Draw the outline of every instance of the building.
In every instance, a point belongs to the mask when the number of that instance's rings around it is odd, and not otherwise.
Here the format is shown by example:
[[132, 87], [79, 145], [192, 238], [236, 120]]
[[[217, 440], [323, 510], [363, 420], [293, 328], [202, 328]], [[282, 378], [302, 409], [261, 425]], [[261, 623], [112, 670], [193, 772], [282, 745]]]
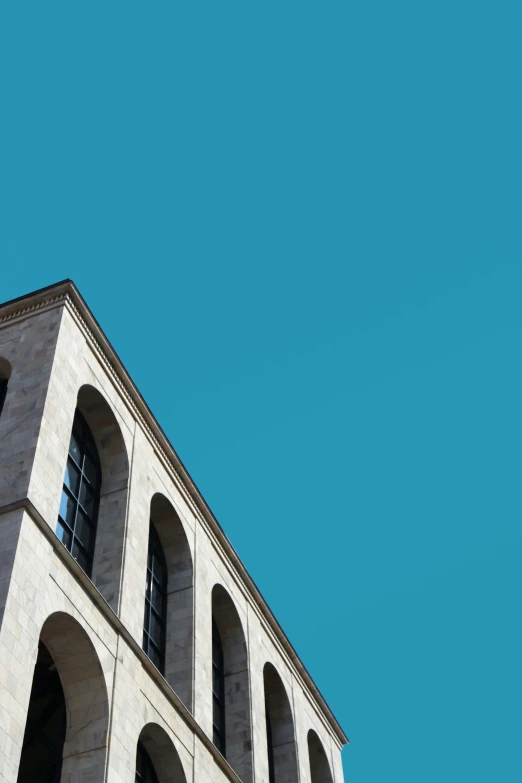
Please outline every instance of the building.
[[68, 280], [0, 305], [0, 780], [9, 783], [136, 783], [343, 783], [340, 749], [348, 740], [73, 283]]

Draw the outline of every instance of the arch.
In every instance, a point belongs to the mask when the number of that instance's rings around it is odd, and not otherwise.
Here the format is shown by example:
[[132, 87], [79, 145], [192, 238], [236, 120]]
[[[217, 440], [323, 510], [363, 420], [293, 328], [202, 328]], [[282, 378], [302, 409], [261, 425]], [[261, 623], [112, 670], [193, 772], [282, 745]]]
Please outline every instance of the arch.
[[[61, 702], [65, 705], [65, 726], [55, 749], [55, 780], [76, 783], [87, 779], [103, 780], [107, 746], [109, 704], [104, 676], [97, 654], [87, 634], [74, 618], [63, 612], [56, 612], [49, 616], [42, 627], [24, 739], [24, 746], [20, 763], [18, 783], [31, 783], [35, 779], [32, 775], [30, 734], [35, 731], [31, 718], [36, 714], [48, 720], [57, 720]], [[55, 711], [54, 718], [47, 708], [42, 711], [35, 702], [43, 698]]]
[[11, 365], [7, 359], [0, 357], [0, 415], [1, 415], [4, 405], [7, 393], [8, 382], [10, 378], [12, 370]]
[[[250, 714], [250, 691], [247, 647], [244, 632], [238, 612], [228, 592], [217, 583], [212, 590], [212, 617], [222, 650], [223, 663], [222, 664], [224, 709], [224, 727], [216, 726], [218, 731], [224, 730], [225, 739], [224, 743], [225, 757], [240, 778], [247, 783], [252, 780], [252, 736]], [[216, 702], [214, 698], [214, 717], [219, 720], [216, 710]]]
[[192, 710], [193, 684], [193, 568], [190, 546], [181, 521], [170, 501], [163, 494], [157, 493], [151, 498], [150, 515], [151, 529], [155, 530], [160, 541], [167, 569], [167, 587], [165, 645], [165, 660], [164, 677], [179, 697], [188, 708]]
[[314, 729], [310, 729], [307, 736], [311, 779], [311, 783], [333, 783], [330, 765], [322, 743]]
[[78, 392], [76, 412], [79, 412], [85, 421], [94, 441], [99, 460], [101, 478], [92, 570], [90, 575], [93, 582], [114, 610], [118, 610], [129, 475], [129, 463], [123, 436], [115, 415], [105, 398], [93, 386], [83, 385]]
[[286, 689], [278, 672], [271, 663], [266, 663], [263, 670], [264, 687], [267, 734], [267, 748], [270, 783], [297, 783], [298, 773], [294, 723], [290, 703]]
[[[172, 741], [164, 729], [155, 723], [149, 723], [141, 731], [138, 742], [137, 751], [136, 783], [142, 783], [143, 779], [140, 775], [139, 764], [142, 760], [147, 764], [147, 757], [150, 762], [159, 783], [186, 783], [186, 778], [179, 755]], [[140, 756], [141, 749], [145, 751], [146, 757]], [[145, 783], [150, 782], [145, 779]]]

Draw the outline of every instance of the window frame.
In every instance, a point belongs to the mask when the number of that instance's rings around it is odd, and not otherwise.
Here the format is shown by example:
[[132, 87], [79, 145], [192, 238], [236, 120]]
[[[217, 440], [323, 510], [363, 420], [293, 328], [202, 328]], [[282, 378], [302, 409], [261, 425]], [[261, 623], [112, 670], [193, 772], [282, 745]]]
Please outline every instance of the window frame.
[[[143, 627], [143, 638], [142, 647], [147, 655], [163, 676], [165, 672], [166, 644], [168, 573], [167, 564], [162, 544], [155, 526], [151, 518], [149, 528], [149, 536], [147, 562], [145, 604]], [[154, 586], [161, 599], [161, 607], [159, 611], [154, 607], [153, 588]], [[162, 635], [158, 641], [151, 632], [153, 618]], [[163, 571], [163, 581], [156, 577], [156, 566]], [[151, 649], [156, 655], [151, 655]]]
[[226, 759], [226, 722], [225, 699], [225, 678], [224, 655], [223, 646], [219, 629], [213, 617], [212, 620], [212, 687], [213, 715], [213, 743]]
[[[56, 533], [64, 545], [87, 575], [91, 578], [92, 574], [102, 482], [101, 464], [97, 447], [90, 429], [82, 413], [76, 408], [72, 429], [56, 529]], [[80, 522], [85, 522], [90, 532], [90, 540], [88, 545], [80, 537], [79, 511], [82, 515]], [[67, 519], [70, 501], [74, 510], [72, 525]], [[77, 489], [73, 488], [70, 476], [76, 473]], [[73, 452], [73, 445], [79, 446], [80, 460]], [[92, 504], [90, 512], [85, 502], [85, 497], [90, 497]], [[88, 464], [93, 472], [90, 478], [87, 472]], [[82, 500], [82, 493], [85, 485], [87, 490]], [[67, 510], [62, 514], [64, 502]]]

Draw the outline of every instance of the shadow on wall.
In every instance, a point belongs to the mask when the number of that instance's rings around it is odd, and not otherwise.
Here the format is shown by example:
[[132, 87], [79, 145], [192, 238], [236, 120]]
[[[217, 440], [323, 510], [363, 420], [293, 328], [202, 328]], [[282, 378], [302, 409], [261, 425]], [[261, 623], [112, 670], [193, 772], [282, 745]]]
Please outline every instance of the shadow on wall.
[[186, 783], [186, 779], [180, 758], [171, 740], [163, 729], [158, 724], [149, 723], [143, 729], [138, 740], [136, 768], [136, 783], [182, 783]]
[[42, 628], [30, 699], [18, 777], [18, 783], [33, 783], [37, 780], [59, 779], [73, 779], [80, 762], [84, 779], [103, 780], [107, 748], [109, 706], [105, 681], [99, 660], [90, 639], [76, 620], [62, 611], [49, 615]]
[[[250, 719], [250, 696], [247, 648], [242, 625], [236, 607], [226, 590], [220, 585], [215, 585], [212, 592], [212, 618], [221, 643], [222, 653], [223, 708], [221, 716], [214, 689], [214, 727], [220, 722], [219, 731], [224, 732], [223, 754], [240, 778], [246, 783], [252, 781], [252, 737]], [[214, 685], [216, 678], [216, 665], [214, 665]]]
[[266, 717], [268, 762], [270, 783], [295, 783], [298, 779], [298, 773], [294, 723], [290, 704], [286, 690], [281, 678], [272, 664], [266, 663], [263, 671]]

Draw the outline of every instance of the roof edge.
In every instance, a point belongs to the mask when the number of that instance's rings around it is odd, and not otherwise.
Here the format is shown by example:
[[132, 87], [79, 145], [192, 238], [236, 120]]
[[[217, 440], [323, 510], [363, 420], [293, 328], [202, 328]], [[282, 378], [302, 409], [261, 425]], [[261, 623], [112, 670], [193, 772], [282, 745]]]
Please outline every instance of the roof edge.
[[70, 298], [104, 353], [114, 372], [172, 464], [175, 471], [183, 482], [186, 490], [197, 508], [216, 535], [229, 558], [246, 585], [262, 614], [307, 686], [334, 732], [342, 748], [349, 740], [287, 636], [210, 508], [134, 382], [72, 279], [67, 278], [63, 280], [0, 304], [0, 322], [20, 316], [27, 312]]

